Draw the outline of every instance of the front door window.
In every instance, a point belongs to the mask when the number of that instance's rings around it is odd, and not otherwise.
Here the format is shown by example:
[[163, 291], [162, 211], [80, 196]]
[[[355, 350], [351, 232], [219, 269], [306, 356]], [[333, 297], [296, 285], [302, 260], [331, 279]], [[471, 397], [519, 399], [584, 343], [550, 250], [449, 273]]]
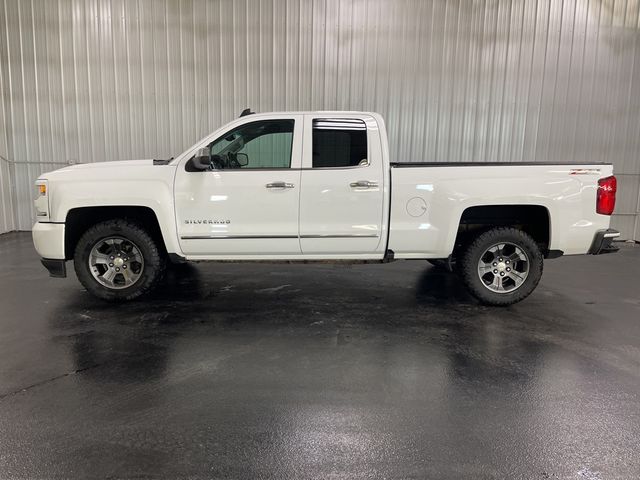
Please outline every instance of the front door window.
[[218, 170], [241, 169], [257, 169], [290, 168], [294, 128], [294, 120], [269, 120], [252, 122], [239, 127], [216, 140], [209, 146], [213, 167]]

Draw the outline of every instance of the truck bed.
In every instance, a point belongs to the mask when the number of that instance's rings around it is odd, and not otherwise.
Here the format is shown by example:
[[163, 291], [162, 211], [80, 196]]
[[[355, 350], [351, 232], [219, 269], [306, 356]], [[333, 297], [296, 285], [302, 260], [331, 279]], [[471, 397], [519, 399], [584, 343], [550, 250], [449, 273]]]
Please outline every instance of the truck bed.
[[460, 162], [423, 162], [419, 163], [397, 162], [391, 164], [391, 209], [389, 235], [389, 249], [393, 250], [397, 258], [423, 258], [425, 254], [434, 258], [445, 258], [451, 253], [461, 220], [468, 209], [479, 206], [535, 206], [544, 208], [549, 220], [550, 249], [570, 254], [583, 254], [588, 252], [596, 231], [609, 227], [609, 216], [596, 214], [596, 194], [599, 179], [613, 174], [611, 163], [493, 162], [476, 163]]
[[[549, 162], [543, 161], [545, 162], [391, 162], [391, 168], [397, 168], [420, 167], [452, 167], [475, 166], [537, 166], [541, 165], [543, 166], [556, 165], [583, 166], [586, 164], [579, 162]], [[596, 162], [594, 163], [589, 163], [589, 165], [613, 165], [609, 162]]]

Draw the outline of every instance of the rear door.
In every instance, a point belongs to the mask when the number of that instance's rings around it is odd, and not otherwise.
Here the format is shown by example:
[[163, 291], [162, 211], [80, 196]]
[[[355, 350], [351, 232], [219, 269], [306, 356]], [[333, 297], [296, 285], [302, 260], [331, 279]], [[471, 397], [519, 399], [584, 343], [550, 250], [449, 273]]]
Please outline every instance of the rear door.
[[305, 115], [305, 126], [300, 201], [300, 242], [303, 255], [337, 255], [384, 254], [383, 236], [384, 168], [381, 148], [374, 118], [344, 114], [334, 117], [333, 115]]

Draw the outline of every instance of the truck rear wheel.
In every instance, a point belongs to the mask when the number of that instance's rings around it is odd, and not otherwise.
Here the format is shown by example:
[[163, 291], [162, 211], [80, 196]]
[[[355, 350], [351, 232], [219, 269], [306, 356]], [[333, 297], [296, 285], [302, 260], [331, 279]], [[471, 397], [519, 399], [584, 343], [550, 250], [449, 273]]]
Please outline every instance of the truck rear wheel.
[[151, 290], [161, 279], [165, 270], [165, 260], [153, 238], [138, 224], [124, 220], [110, 220], [93, 225], [82, 235], [76, 247], [74, 258], [74, 266], [78, 279], [90, 293], [104, 300], [113, 301], [131, 300]]
[[515, 228], [507, 227], [502, 227], [489, 230], [483, 233], [467, 246], [461, 256], [459, 270], [461, 278], [471, 293], [483, 303], [496, 306], [506, 306], [520, 301], [527, 297], [535, 289], [541, 278], [543, 269], [543, 256], [535, 240], [525, 232]]

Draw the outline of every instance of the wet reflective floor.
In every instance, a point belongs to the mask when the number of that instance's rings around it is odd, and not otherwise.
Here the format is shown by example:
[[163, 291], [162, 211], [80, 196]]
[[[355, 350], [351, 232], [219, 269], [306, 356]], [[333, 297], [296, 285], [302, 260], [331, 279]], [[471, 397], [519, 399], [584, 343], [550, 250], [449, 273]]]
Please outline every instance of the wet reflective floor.
[[74, 278], [50, 279], [40, 264], [27, 233], [0, 236], [0, 478], [96, 477], [289, 478], [521, 478], [632, 479], [640, 476], [640, 247], [626, 246], [616, 255], [564, 258], [546, 262], [542, 284], [527, 301], [505, 309], [484, 307], [465, 294], [456, 277], [420, 261], [358, 266], [246, 264], [197, 264], [172, 269], [160, 291], [145, 300], [114, 306], [91, 298]]

